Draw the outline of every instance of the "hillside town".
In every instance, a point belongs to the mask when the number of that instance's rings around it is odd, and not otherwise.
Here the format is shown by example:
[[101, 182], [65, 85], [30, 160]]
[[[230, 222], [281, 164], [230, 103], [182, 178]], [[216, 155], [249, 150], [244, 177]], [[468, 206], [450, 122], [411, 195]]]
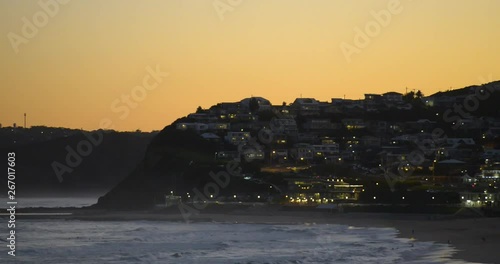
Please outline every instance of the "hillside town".
[[[365, 94], [364, 99], [357, 100], [334, 98], [327, 102], [319, 101], [313, 98], [297, 98], [291, 103], [275, 104], [262, 97], [250, 97], [237, 102], [223, 102], [206, 109], [199, 107], [196, 112], [178, 120], [174, 124], [177, 130], [193, 130], [206, 140], [217, 144], [219, 150], [214, 153], [214, 159], [222, 163], [232, 160], [254, 164], [257, 168], [254, 174], [245, 175], [245, 179], [262, 178], [256, 175], [282, 175], [284, 180], [283, 203], [301, 205], [318, 205], [336, 203], [369, 203], [402, 204], [409, 203], [424, 204], [457, 205], [465, 207], [500, 207], [500, 193], [498, 187], [500, 179], [500, 114], [495, 102], [499, 89], [498, 85], [488, 84], [424, 96], [419, 90], [405, 93], [389, 92], [382, 94]], [[233, 200], [251, 199], [264, 201], [272, 196], [271, 192], [255, 194], [234, 194]]]

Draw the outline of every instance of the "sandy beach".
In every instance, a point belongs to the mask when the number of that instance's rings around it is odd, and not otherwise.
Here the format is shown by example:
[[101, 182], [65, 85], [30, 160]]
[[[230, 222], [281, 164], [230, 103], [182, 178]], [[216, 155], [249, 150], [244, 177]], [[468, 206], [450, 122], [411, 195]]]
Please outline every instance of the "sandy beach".
[[447, 215], [397, 214], [375, 213], [334, 213], [326, 211], [309, 210], [296, 208], [292, 209], [285, 209], [280, 206], [256, 205], [258, 206], [232, 207], [225, 206], [203, 209], [197, 214], [193, 214], [188, 217], [181, 215], [177, 208], [148, 211], [115, 211], [72, 209], [36, 209], [37, 213], [50, 212], [71, 212], [71, 215], [33, 216], [19, 216], [20, 221], [24, 218], [63, 218], [69, 220], [116, 221], [148, 220], [153, 221], [180, 221], [195, 222], [200, 221], [238, 223], [288, 224], [339, 224], [357, 227], [390, 227], [398, 229], [400, 238], [412, 238], [418, 241], [432, 241], [437, 243], [448, 244], [458, 250], [452, 258], [478, 263], [500, 263], [500, 218], [457, 218]]

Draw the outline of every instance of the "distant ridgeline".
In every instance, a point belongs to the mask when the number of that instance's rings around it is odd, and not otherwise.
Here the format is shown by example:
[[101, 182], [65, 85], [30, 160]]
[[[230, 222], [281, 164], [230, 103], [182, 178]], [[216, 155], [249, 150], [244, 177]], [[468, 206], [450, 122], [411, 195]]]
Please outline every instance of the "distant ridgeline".
[[[207, 109], [198, 108], [195, 113], [179, 119], [162, 130], [150, 143], [144, 157], [125, 179], [99, 200], [96, 206], [107, 208], [146, 208], [165, 202], [165, 195], [173, 194], [189, 201], [197, 194], [197, 198], [218, 199], [233, 201], [250, 200], [268, 201], [279, 196], [280, 202], [318, 203], [333, 201], [395, 203], [394, 199], [407, 203], [435, 203], [452, 204], [461, 203], [459, 193], [465, 190], [478, 190], [465, 185], [462, 180], [465, 175], [474, 177], [485, 166], [495, 165], [500, 159], [493, 150], [485, 160], [483, 149], [500, 149], [500, 81], [479, 86], [475, 86], [424, 96], [421, 92], [373, 94], [366, 94], [363, 100], [332, 98], [331, 102], [323, 102], [310, 98], [297, 98], [293, 103], [273, 105], [263, 97], [253, 97], [232, 103], [220, 103]], [[434, 128], [441, 128], [447, 137], [436, 140], [436, 149], [426, 152], [417, 165], [408, 164], [402, 169], [413, 172], [412, 177], [391, 186], [384, 179], [381, 160], [407, 158], [412, 151], [420, 149], [417, 140], [431, 137]], [[227, 174], [228, 164], [238, 171], [238, 175], [232, 175], [226, 185], [222, 186], [215, 175]], [[493, 196], [485, 197], [490, 204], [500, 200], [493, 186]], [[295, 196], [278, 195], [277, 191]], [[341, 188], [332, 192], [327, 188]], [[437, 148], [444, 148], [438, 155]], [[349, 193], [338, 191], [343, 188]]]
[[[0, 150], [4, 153], [11, 150], [16, 152], [17, 185], [17, 189], [25, 195], [29, 193], [42, 192], [55, 195], [78, 190], [104, 190], [113, 187], [121, 180], [143, 159], [146, 148], [155, 133], [102, 131], [87, 131], [71, 129], [38, 126], [26, 129], [21, 127], [6, 127], [0, 128], [1, 140]], [[102, 137], [97, 136], [99, 133]]]

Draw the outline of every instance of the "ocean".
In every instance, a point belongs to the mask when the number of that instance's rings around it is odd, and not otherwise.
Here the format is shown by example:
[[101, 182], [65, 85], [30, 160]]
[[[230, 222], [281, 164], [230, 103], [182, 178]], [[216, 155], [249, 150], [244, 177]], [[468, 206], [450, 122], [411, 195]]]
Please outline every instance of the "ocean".
[[1, 262], [5, 263], [157, 263], [202, 263], [206, 264], [239, 263], [243, 264], [272, 263], [410, 263], [467, 263], [452, 261], [448, 259], [454, 251], [450, 246], [428, 242], [416, 242], [408, 239], [396, 238], [397, 230], [390, 228], [356, 228], [343, 225], [314, 224], [302, 225], [248, 224], [222, 223], [183, 223], [152, 221], [97, 221], [53, 220], [23, 220], [17, 226], [16, 257], [8, 256], [5, 247], [2, 259], [14, 258], [15, 262]]
[[[52, 220], [18, 220], [16, 224], [16, 257], [7, 256], [8, 248], [4, 246], [0, 253], [0, 263], [125, 263], [180, 263], [227, 264], [335, 263], [468, 263], [449, 259], [454, 252], [453, 248], [445, 244], [415, 241], [409, 239], [397, 238], [397, 230], [392, 228], [363, 228], [330, 224], [306, 224], [288, 225], [200, 222], [194, 223], [155, 221], [85, 221], [54, 219]], [[64, 206], [83, 206], [92, 200], [71, 199], [65, 200], [53, 199], [33, 200], [24, 200], [25, 205], [57, 207]], [[7, 233], [6, 225], [0, 225], [1, 243], [6, 244], [4, 237]]]

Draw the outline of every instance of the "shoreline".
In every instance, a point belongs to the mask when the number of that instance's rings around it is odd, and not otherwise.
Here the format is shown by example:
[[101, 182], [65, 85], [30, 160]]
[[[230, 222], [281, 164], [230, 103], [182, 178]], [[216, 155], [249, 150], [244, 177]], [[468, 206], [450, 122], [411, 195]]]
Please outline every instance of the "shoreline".
[[[396, 238], [413, 239], [417, 242], [432, 242], [452, 246], [456, 251], [449, 259], [454, 260], [462, 260], [475, 263], [496, 263], [500, 258], [500, 223], [499, 218], [458, 218], [447, 215], [373, 213], [332, 213], [327, 211], [311, 210], [285, 210], [280, 206], [261, 205], [261, 206], [223, 208], [206, 208], [196, 215], [191, 215], [187, 221], [177, 208], [137, 211], [112, 211], [88, 208], [39, 208], [23, 209], [20, 213], [29, 211], [31, 213], [73, 213], [69, 215], [18, 215], [19, 222], [25, 219], [56, 219], [90, 221], [148, 221], [194, 222], [207, 222], [249, 224], [274, 224], [279, 225], [302, 224], [334, 224], [368, 228], [393, 228], [397, 230]], [[2, 214], [0, 218], [6, 218]]]

